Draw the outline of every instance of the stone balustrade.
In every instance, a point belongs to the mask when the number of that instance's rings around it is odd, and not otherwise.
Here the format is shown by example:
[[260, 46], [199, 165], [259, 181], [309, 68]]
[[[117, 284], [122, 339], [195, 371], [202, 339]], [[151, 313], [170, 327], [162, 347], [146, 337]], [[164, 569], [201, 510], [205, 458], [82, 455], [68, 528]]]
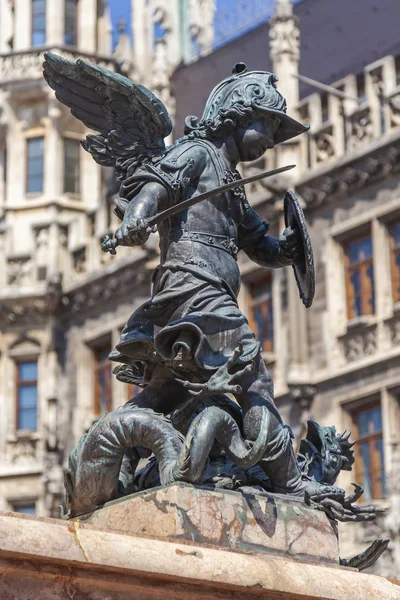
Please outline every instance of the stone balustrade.
[[310, 123], [310, 132], [299, 139], [301, 147], [301, 170], [316, 169], [327, 163], [331, 164], [341, 157], [364, 150], [369, 151], [369, 145], [379, 138], [390, 133], [400, 126], [400, 64], [393, 56], [386, 56], [365, 68], [362, 74], [349, 75], [332, 85], [344, 96], [342, 97], [330, 92], [312, 94], [301, 101], [298, 108], [300, 119]]
[[99, 57], [98, 55], [86, 54], [76, 51], [71, 50], [71, 48], [65, 49], [61, 47], [47, 47], [45, 48], [31, 49], [27, 51], [16, 52], [12, 52], [5, 54], [0, 54], [0, 88], [6, 84], [21, 81], [42, 79], [44, 52], [49, 51], [62, 55], [65, 59], [76, 60], [79, 58], [96, 63], [111, 70], [115, 71], [115, 61], [107, 57]]

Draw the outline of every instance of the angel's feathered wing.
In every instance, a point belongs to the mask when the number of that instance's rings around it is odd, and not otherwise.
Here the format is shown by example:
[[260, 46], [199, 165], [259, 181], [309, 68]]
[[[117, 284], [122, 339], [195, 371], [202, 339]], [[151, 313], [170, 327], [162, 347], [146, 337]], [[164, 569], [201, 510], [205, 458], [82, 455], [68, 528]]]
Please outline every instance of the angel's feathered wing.
[[70, 108], [73, 115], [80, 120], [89, 128], [100, 133], [89, 135], [81, 142], [83, 146], [101, 166], [116, 166], [117, 179], [123, 179], [126, 175], [128, 167], [137, 168], [146, 158], [162, 155], [165, 150], [164, 138], [172, 131], [172, 124], [168, 113], [163, 103], [147, 88], [121, 75], [80, 59], [75, 62], [67, 60], [47, 51], [43, 65], [45, 80], [55, 92], [57, 99]]

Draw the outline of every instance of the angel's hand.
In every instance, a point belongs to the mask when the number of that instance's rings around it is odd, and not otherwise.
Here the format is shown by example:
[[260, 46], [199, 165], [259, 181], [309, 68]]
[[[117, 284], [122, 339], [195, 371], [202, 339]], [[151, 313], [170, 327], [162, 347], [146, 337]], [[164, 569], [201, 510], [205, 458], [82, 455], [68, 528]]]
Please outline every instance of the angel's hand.
[[126, 246], [130, 246], [143, 245], [148, 239], [150, 234], [156, 230], [155, 226], [150, 227], [146, 219], [143, 218], [139, 219], [130, 219], [124, 220], [123, 224], [116, 230], [115, 237], [119, 245]]
[[292, 229], [291, 227], [287, 227], [279, 237], [279, 248], [278, 252], [282, 260], [287, 261], [288, 264], [292, 264], [294, 265], [301, 264], [303, 257], [302, 243], [298, 236], [296, 229]]

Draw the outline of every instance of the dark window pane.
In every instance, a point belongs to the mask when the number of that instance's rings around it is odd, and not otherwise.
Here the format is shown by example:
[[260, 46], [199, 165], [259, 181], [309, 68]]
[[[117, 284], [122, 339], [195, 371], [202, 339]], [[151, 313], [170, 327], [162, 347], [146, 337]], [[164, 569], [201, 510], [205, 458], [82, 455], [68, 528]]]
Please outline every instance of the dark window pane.
[[32, 46], [38, 46], [46, 44], [46, 4], [45, 0], [32, 0]]
[[365, 409], [356, 412], [354, 415], [358, 431], [357, 434], [359, 441], [355, 448], [356, 458], [355, 468], [356, 470], [356, 479], [365, 489], [365, 499], [382, 498], [386, 496], [386, 487], [384, 465], [384, 448], [382, 432], [382, 413], [380, 405], [368, 405]]
[[31, 504], [33, 505], [18, 505], [14, 506], [14, 512], [16, 512], [24, 514], [29, 514], [33, 515], [36, 514], [36, 508], [35, 504]]
[[19, 381], [31, 381], [37, 379], [37, 364], [36, 360], [31, 362], [24, 362], [18, 363], [19, 375]]
[[273, 319], [272, 290], [271, 281], [268, 277], [255, 282], [250, 286], [251, 300], [250, 319], [257, 338], [260, 342], [261, 346], [264, 351], [272, 351], [273, 343]]
[[109, 344], [99, 347], [95, 351], [95, 370], [94, 374], [95, 382], [95, 412], [98, 414], [112, 409], [112, 388], [111, 375], [112, 367], [108, 357], [111, 349]]
[[372, 483], [370, 470], [371, 468], [369, 445], [368, 443], [360, 444], [360, 448], [359, 448], [363, 474], [361, 486], [362, 485], [364, 489], [364, 499], [370, 499], [373, 497], [372, 492]]
[[18, 429], [23, 429], [36, 430], [37, 426], [37, 417], [36, 408], [27, 408], [19, 411], [18, 420]]
[[27, 361], [18, 363], [17, 367], [18, 371], [17, 376], [17, 429], [36, 429], [37, 425], [37, 361]]
[[393, 272], [394, 300], [396, 302], [398, 302], [400, 298], [400, 251], [396, 249], [394, 260], [394, 274]]
[[368, 306], [364, 308], [366, 309], [367, 313], [372, 314], [376, 313], [375, 312], [375, 304], [374, 283], [374, 272], [373, 267], [374, 266], [370, 265], [367, 270], [367, 276], [370, 281], [370, 293], [368, 299]]
[[358, 414], [358, 432], [360, 436], [367, 434], [369, 431], [369, 415], [368, 411], [363, 411]]
[[262, 312], [260, 307], [258, 307], [254, 309], [254, 319], [256, 326], [257, 331], [256, 332], [258, 339], [262, 338], [263, 323], [262, 322]]
[[35, 192], [39, 192], [43, 191], [43, 184], [44, 162], [43, 154], [44, 148], [44, 138], [33, 138], [28, 140], [27, 145], [27, 193]]
[[395, 243], [396, 246], [400, 246], [400, 221], [398, 224], [397, 222], [393, 228], [393, 235]]
[[372, 428], [373, 431], [381, 431], [382, 429], [382, 413], [380, 407], [376, 407], [370, 411], [371, 416]]
[[79, 193], [79, 161], [80, 143], [76, 140], [64, 139], [64, 192]]
[[108, 358], [110, 351], [108, 347], [107, 347], [97, 351], [97, 359], [99, 363], [108, 360]]
[[370, 236], [366, 237], [352, 242], [351, 241], [348, 247], [349, 251], [350, 264], [356, 264], [372, 257], [372, 241]]
[[378, 495], [382, 498], [386, 496], [386, 485], [384, 467], [384, 456], [383, 439], [381, 438], [375, 441], [375, 451], [378, 453], [379, 457], [380, 474], [378, 478], [380, 485], [381, 493]]
[[36, 411], [37, 399], [37, 388], [36, 383], [35, 385], [21, 386], [19, 390], [19, 407], [20, 411], [24, 411], [25, 409], [29, 409], [34, 408]]
[[42, 192], [43, 186], [43, 184], [42, 179], [34, 178], [33, 178], [29, 180], [28, 192], [31, 193], [38, 193]]
[[350, 283], [353, 289], [353, 294], [354, 298], [353, 305], [353, 310], [354, 316], [359, 316], [362, 314], [361, 291], [361, 276], [360, 271], [356, 270], [351, 274], [350, 279]]
[[77, 0], [65, 0], [65, 31], [64, 40], [65, 44], [70, 45], [77, 45]]
[[43, 153], [43, 142], [44, 142], [43, 138], [32, 138], [28, 140], [29, 152], [31, 157], [34, 158], [38, 158], [42, 157]]
[[358, 432], [360, 436], [366, 435], [373, 432], [382, 431], [382, 414], [380, 406], [377, 406], [370, 409], [364, 410], [357, 414], [357, 418]]

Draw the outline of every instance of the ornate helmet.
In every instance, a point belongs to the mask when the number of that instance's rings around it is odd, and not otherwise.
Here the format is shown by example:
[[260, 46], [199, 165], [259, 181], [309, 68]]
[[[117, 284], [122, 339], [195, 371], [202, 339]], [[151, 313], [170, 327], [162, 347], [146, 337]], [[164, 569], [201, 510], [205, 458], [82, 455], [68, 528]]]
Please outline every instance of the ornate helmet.
[[274, 137], [276, 143], [280, 143], [309, 130], [309, 125], [304, 125], [290, 117], [286, 113], [287, 108], [285, 100], [276, 88], [277, 77], [271, 73], [263, 71], [247, 71], [246, 63], [237, 63], [233, 70], [233, 74], [224, 80], [215, 87], [208, 98], [203, 114], [199, 122], [196, 117], [188, 117], [185, 122], [186, 124], [185, 133], [196, 130], [208, 129], [215, 130], [222, 124], [223, 120], [232, 116], [243, 117], [254, 114], [254, 110], [263, 111], [278, 115], [281, 120], [281, 124]]

